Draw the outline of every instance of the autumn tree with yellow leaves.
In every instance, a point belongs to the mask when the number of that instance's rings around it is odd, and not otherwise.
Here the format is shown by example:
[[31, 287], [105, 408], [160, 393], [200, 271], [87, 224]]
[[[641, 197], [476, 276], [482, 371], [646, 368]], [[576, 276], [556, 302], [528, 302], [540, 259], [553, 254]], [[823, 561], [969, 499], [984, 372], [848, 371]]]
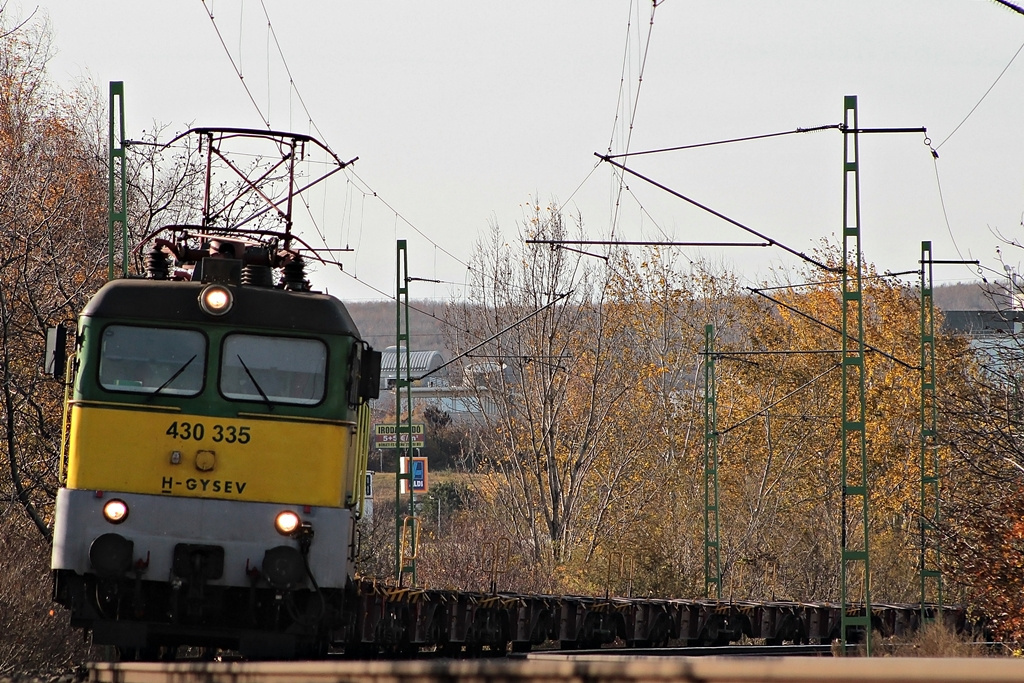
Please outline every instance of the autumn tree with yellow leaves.
[[[497, 527], [539, 567], [564, 573], [564, 587], [580, 590], [651, 591], [681, 592], [695, 586], [692, 566], [677, 563], [674, 572], [664, 566], [678, 561], [679, 538], [670, 531], [685, 514], [699, 478], [694, 466], [702, 443], [692, 400], [704, 322], [719, 314], [729, 318], [729, 278], [679, 272], [671, 262], [656, 257], [638, 265], [616, 252], [601, 260], [550, 244], [573, 237], [560, 211], [532, 204], [516, 244], [509, 244], [496, 227], [477, 251], [475, 294], [469, 301], [453, 302], [455, 327], [462, 336], [449, 342], [453, 348], [477, 347], [464, 362], [464, 373], [479, 406], [489, 485], [484, 493]], [[684, 545], [691, 549], [701, 546], [689, 532]]]
[[[811, 285], [759, 289], [742, 303], [747, 310], [740, 337], [727, 345], [721, 361], [720, 438], [724, 568], [749, 596], [838, 599], [838, 558], [840, 553], [841, 349], [841, 306], [838, 280], [811, 272], [802, 274]], [[916, 538], [920, 489], [919, 446], [920, 404], [920, 299], [917, 290], [866, 267], [864, 277], [866, 431], [870, 498], [873, 598], [912, 603], [915, 593], [918, 552]], [[838, 268], [836, 253], [822, 255]], [[728, 349], [744, 354], [729, 356]]]
[[[646, 442], [673, 467], [653, 472], [644, 489], [654, 502], [644, 525], [634, 530], [625, 551], [635, 558], [656, 557], [637, 577], [639, 583], [687, 596], [702, 594], [703, 564], [702, 362], [704, 323], [715, 325], [719, 474], [723, 586], [727, 595], [750, 598], [839, 599], [840, 514], [840, 384], [841, 316], [839, 283], [835, 276], [812, 271], [795, 274], [792, 284], [740, 291], [731, 277], [699, 268], [666, 270], [667, 257], [654, 253], [634, 269], [634, 278], [621, 280], [617, 304], [629, 303], [633, 346], [674, 350], [659, 362], [633, 365], [665, 380], [662, 388], [649, 381], [638, 391], [661, 409], [644, 411], [644, 424], [655, 426]], [[864, 274], [867, 430], [874, 599], [913, 603], [918, 597], [920, 458], [920, 294], [916, 287], [879, 274], [867, 265]], [[970, 355], [948, 356], [956, 342], [943, 338], [944, 356], [938, 370], [938, 384], [961, 384], [969, 371]], [[838, 252], [825, 248], [820, 259], [839, 267]], [[659, 440], [658, 434], [676, 434], [675, 439]]]
[[[602, 559], [620, 579], [619, 584], [639, 594], [695, 596], [703, 593], [703, 376], [705, 325], [712, 324], [727, 330], [739, 321], [736, 301], [740, 294], [736, 278], [701, 261], [695, 262], [655, 248], [638, 259], [621, 255], [609, 264], [609, 309], [619, 322], [624, 335], [623, 359], [628, 371], [625, 379], [633, 385], [632, 401], [617, 403], [610, 417], [619, 423], [615, 429], [634, 459], [643, 465], [633, 469], [631, 485], [619, 491], [614, 511], [621, 523], [597, 536], [603, 544]], [[614, 458], [617, 450], [609, 448], [609, 458]]]
[[[692, 597], [703, 592], [703, 402], [704, 324], [714, 325], [717, 373], [722, 581], [728, 595], [750, 598], [838, 599], [840, 542], [840, 286], [835, 277], [812, 271], [798, 274], [806, 282], [744, 291], [733, 276], [653, 250], [640, 260], [618, 253], [584, 262], [578, 253], [543, 245], [509, 244], [496, 229], [479, 254], [480, 298], [464, 303], [457, 327], [465, 336], [455, 349], [492, 339], [466, 364], [481, 405], [493, 405], [484, 415], [491, 503], [496, 527], [542, 566], [565, 573], [564, 585], [590, 589]], [[864, 268], [867, 423], [874, 599], [912, 603], [919, 598], [920, 444], [920, 296], [917, 288]], [[943, 338], [937, 383], [964, 385], [973, 357], [953, 340]], [[521, 238], [568, 240], [560, 214], [534, 206]], [[825, 248], [820, 257], [838, 267], [838, 251]]]
[[45, 71], [50, 52], [49, 28], [39, 19], [19, 25], [0, 24], [0, 277], [0, 352], [2, 359], [0, 402], [3, 418], [0, 428], [10, 497], [30, 519], [40, 534], [49, 538], [49, 511], [57, 485], [63, 385], [60, 378], [45, 378], [41, 373], [46, 327], [71, 322], [105, 275], [106, 231], [106, 155], [97, 118], [104, 111], [94, 91], [58, 92], [47, 83]]
[[98, 119], [104, 110], [94, 91], [86, 86], [70, 93], [52, 88], [46, 77], [46, 65], [51, 53], [50, 30], [45, 20], [35, 15], [21, 22], [13, 18], [6, 3], [0, 7], [0, 284], [0, 490], [4, 506], [0, 534], [5, 570], [0, 581], [0, 675], [31, 670], [57, 672], [80, 660], [82, 644], [52, 607], [48, 565], [53, 502], [58, 482], [63, 387], [61, 367], [55, 379], [42, 374], [46, 327], [72, 322], [89, 295], [101, 284], [106, 268], [106, 155]]
[[462, 365], [479, 405], [486, 407], [477, 414], [488, 441], [485, 453], [495, 484], [487, 494], [501, 513], [495, 516], [504, 526], [501, 532], [523, 543], [536, 564], [556, 566], [585, 551], [618, 484], [617, 474], [606, 468], [596, 474], [610, 447], [621, 442], [612, 435], [618, 424], [608, 417], [616, 403], [632, 400], [621, 359], [624, 340], [603, 306], [605, 295], [603, 274], [575, 253], [547, 246], [522, 244], [522, 238], [558, 240], [568, 238], [569, 229], [558, 211], [532, 206], [517, 246], [509, 246], [495, 226], [487, 244], [478, 248], [471, 300], [452, 304], [455, 326], [465, 336], [451, 341], [454, 348], [479, 347]]

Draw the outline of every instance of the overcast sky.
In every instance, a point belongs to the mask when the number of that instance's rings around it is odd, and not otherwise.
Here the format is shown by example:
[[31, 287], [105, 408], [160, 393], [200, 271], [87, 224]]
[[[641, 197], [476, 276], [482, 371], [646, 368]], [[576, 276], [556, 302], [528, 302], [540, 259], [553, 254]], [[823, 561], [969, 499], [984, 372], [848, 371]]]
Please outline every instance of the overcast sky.
[[[105, 91], [110, 80], [124, 81], [128, 136], [136, 139], [157, 120], [176, 132], [194, 125], [287, 129], [316, 134], [344, 160], [359, 156], [354, 176], [335, 176], [320, 222], [332, 245], [358, 248], [343, 258], [348, 276], [322, 266], [315, 282], [345, 299], [379, 298], [394, 291], [395, 239], [409, 239], [411, 276], [462, 284], [474, 243], [493, 221], [514, 241], [526, 202], [535, 197], [581, 213], [590, 239], [609, 238], [618, 186], [609, 164], [598, 164], [594, 152], [632, 152], [842, 123], [844, 95], [858, 95], [861, 128], [926, 127], [937, 161], [920, 133], [861, 136], [861, 223], [865, 256], [884, 271], [916, 270], [922, 240], [931, 240], [936, 259], [976, 258], [998, 271], [996, 230], [1014, 239], [1024, 238], [1024, 55], [1011, 62], [1024, 43], [1024, 17], [986, 0], [662, 0], [653, 14], [650, 0], [521, 0], [517, 2], [202, 0], [156, 3], [133, 0], [42, 0], [38, 8], [50, 17], [57, 51], [50, 74], [61, 85], [88, 76]], [[842, 134], [834, 130], [629, 159], [628, 166], [800, 252], [838, 240], [842, 225]], [[620, 240], [751, 241], [751, 236], [633, 177], [621, 199], [614, 235]], [[717, 251], [680, 248], [679, 254], [729, 263], [750, 284], [768, 278], [772, 267], [791, 267], [794, 261], [778, 249], [733, 248]], [[456, 285], [414, 283], [413, 298], [459, 296]], [[934, 273], [939, 281], [968, 281], [977, 275], [967, 267], [941, 266]], [[1024, 251], [1011, 249], [1006, 259], [1016, 267], [1024, 261]], [[238, 64], [258, 110], [234, 71]], [[36, 6], [26, 3], [12, 9], [26, 16]], [[312, 130], [298, 95], [316, 124]]]

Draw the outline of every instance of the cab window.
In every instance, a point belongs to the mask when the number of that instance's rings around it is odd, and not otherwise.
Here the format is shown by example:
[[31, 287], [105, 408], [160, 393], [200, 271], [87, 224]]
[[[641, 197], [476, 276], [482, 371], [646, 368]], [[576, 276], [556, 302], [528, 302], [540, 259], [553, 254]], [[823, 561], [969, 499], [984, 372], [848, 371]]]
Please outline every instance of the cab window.
[[103, 329], [99, 365], [99, 380], [101, 387], [110, 391], [187, 396], [195, 396], [203, 390], [206, 362], [206, 338], [201, 332], [189, 330], [110, 325]]
[[228, 399], [278, 404], [316, 405], [324, 399], [328, 347], [321, 341], [312, 339], [234, 334], [225, 337], [221, 356], [220, 391]]

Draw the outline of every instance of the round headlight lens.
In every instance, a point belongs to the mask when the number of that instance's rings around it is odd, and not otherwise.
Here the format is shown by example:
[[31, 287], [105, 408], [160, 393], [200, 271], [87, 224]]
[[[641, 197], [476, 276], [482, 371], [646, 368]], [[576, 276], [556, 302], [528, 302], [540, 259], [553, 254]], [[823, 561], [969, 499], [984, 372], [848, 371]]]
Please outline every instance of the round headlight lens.
[[233, 304], [233, 297], [231, 292], [228, 288], [221, 285], [210, 285], [202, 290], [199, 297], [200, 308], [207, 314], [218, 316], [226, 314], [231, 308]]
[[301, 520], [295, 512], [287, 510], [278, 514], [275, 520], [275, 528], [280, 534], [288, 536], [294, 533], [301, 526]]
[[112, 499], [104, 504], [102, 512], [105, 519], [112, 524], [119, 524], [125, 521], [128, 517], [129, 509], [126, 503], [119, 499]]

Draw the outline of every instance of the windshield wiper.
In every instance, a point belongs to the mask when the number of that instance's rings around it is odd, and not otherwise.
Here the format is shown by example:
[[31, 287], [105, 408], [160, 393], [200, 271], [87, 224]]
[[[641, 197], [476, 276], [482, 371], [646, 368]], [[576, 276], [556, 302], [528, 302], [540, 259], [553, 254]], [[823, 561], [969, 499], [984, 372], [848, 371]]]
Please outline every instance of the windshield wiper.
[[262, 388], [245, 362], [239, 354], [236, 355], [245, 372], [259, 393], [261, 397], [271, 410], [273, 410], [274, 404]]
[[198, 354], [195, 354], [180, 367], [162, 384], [147, 396], [152, 397], [158, 394], [180, 376], [196, 358]]

